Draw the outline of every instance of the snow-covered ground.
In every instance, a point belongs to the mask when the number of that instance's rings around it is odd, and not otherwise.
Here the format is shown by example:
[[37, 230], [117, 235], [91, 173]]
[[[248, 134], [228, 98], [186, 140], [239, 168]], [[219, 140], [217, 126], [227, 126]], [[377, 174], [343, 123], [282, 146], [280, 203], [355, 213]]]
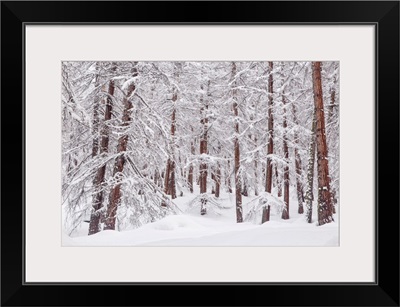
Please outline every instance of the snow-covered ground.
[[[63, 235], [63, 246], [339, 246], [339, 214], [334, 215], [335, 222], [321, 226], [316, 226], [315, 222], [308, 224], [305, 220], [305, 216], [297, 213], [297, 202], [295, 198], [290, 199], [290, 220], [282, 220], [281, 215], [278, 208], [272, 208], [270, 221], [260, 225], [260, 221], [252, 222], [236, 223], [234, 194], [222, 192], [218, 201], [224, 208], [216, 208], [215, 211], [209, 210], [209, 214], [200, 217], [198, 206], [190, 208], [189, 204], [197, 194], [184, 193], [185, 195], [174, 200], [183, 213], [178, 215], [171, 215], [153, 223], [148, 224], [136, 229], [125, 231], [103, 231], [94, 235], [88, 236], [88, 223], [84, 223], [72, 236]], [[249, 203], [255, 196], [250, 197], [243, 197], [244, 214], [248, 212]], [[316, 221], [316, 211], [314, 207], [314, 221]]]

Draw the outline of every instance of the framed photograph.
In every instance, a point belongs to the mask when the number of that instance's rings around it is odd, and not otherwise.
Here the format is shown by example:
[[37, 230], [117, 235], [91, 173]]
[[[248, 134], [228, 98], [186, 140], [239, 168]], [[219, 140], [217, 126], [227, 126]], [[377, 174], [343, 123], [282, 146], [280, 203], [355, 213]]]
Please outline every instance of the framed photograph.
[[164, 305], [385, 306], [399, 306], [399, 201], [398, 197], [399, 117], [399, 1], [325, 2], [321, 1], [275, 2], [107, 2], [5, 2], [1, 3], [2, 175], [1, 230], [1, 305], [7, 306], [87, 306]]

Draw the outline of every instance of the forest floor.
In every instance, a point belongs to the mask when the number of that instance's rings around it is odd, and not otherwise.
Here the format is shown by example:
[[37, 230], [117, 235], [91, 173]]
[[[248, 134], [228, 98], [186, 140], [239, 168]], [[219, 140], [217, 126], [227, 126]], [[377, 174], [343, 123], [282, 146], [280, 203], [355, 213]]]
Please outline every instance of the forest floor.
[[[316, 226], [316, 208], [313, 208], [313, 223], [309, 224], [305, 221], [305, 215], [297, 213], [297, 199], [291, 197], [289, 206], [290, 220], [282, 220], [280, 210], [272, 207], [270, 221], [260, 225], [260, 221], [236, 223], [235, 202], [234, 193], [227, 193], [221, 190], [221, 195], [217, 202], [225, 208], [215, 208], [215, 210], [209, 210], [208, 214], [201, 217], [198, 206], [191, 207], [190, 203], [198, 194], [185, 193], [185, 195], [174, 200], [183, 213], [176, 215], [171, 215], [153, 223], [147, 224], [139, 228], [120, 232], [111, 230], [103, 231], [94, 235], [88, 236], [88, 223], [84, 223], [71, 237], [63, 235], [63, 246], [288, 246], [339, 246], [339, 214], [334, 215], [335, 222], [321, 226]], [[249, 204], [256, 196], [243, 197], [243, 207], [244, 213], [248, 212]]]

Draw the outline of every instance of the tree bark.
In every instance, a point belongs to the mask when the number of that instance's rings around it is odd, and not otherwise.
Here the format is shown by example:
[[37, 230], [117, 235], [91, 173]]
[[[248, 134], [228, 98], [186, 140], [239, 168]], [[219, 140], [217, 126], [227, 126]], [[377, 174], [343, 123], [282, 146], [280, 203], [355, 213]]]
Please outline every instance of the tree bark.
[[214, 174], [215, 170], [212, 170], [211, 175], [211, 180], [215, 182], [214, 183], [211, 187], [211, 194], [215, 194], [215, 188], [216, 190], [215, 184], [216, 186], [216, 181], [215, 172]]
[[[200, 155], [207, 154], [208, 150], [207, 148], [208, 144], [207, 140], [208, 136], [208, 120], [207, 115], [208, 117], [207, 110], [208, 110], [207, 99], [205, 101], [203, 95], [200, 99], [201, 107], [201, 111], [202, 117], [201, 122], [203, 130], [200, 142]], [[206, 162], [202, 161], [200, 165], [200, 194], [207, 194], [207, 176], [208, 174], [207, 169], [208, 167]], [[204, 196], [201, 201], [201, 209], [200, 214], [204, 216], [207, 212], [207, 201]], [[203, 90], [203, 85], [201, 85], [201, 90]], [[204, 157], [201, 158], [204, 159]]]
[[[107, 215], [105, 221], [105, 229], [110, 230], [115, 230], [115, 226], [117, 210], [120, 204], [121, 196], [121, 184], [117, 178], [118, 182], [111, 190], [109, 198], [109, 204], [107, 210]], [[125, 155], [129, 138], [127, 134], [123, 134], [118, 140], [117, 150], [118, 156], [115, 161], [113, 172], [113, 178], [116, 178], [119, 173], [120, 175], [123, 171], [125, 162], [126, 162]], [[128, 87], [126, 96], [123, 99], [123, 110], [122, 121], [121, 128], [127, 127], [131, 121], [131, 111], [133, 106], [130, 97], [135, 89], [135, 85], [132, 81]], [[136, 69], [133, 70], [133, 76], [137, 75]]]
[[[258, 172], [258, 165], [259, 153], [257, 152], [255, 153], [254, 168], [254, 177], [255, 175], [254, 190], [255, 196], [257, 196], [259, 195], [258, 188], [259, 183]], [[255, 146], [257, 149], [257, 139], [256, 137], [254, 138]]]
[[[331, 100], [329, 110], [328, 121], [329, 125], [332, 124], [332, 118], [334, 113], [336, 100], [336, 84], [337, 80], [335, 75], [333, 85], [330, 90], [330, 96]], [[336, 213], [335, 204], [337, 203], [336, 192], [336, 191], [333, 186], [332, 188], [331, 180], [332, 178], [331, 177], [329, 178], [330, 182], [332, 203], [332, 212], [335, 213]]]
[[[243, 222], [242, 201], [241, 189], [240, 160], [240, 151], [239, 138], [238, 140], [239, 134], [238, 109], [237, 94], [236, 83], [234, 81], [234, 88], [232, 92], [233, 98], [233, 110], [235, 118], [235, 126], [234, 130], [235, 135], [234, 140], [234, 150], [235, 172], [235, 181], [236, 209], [236, 213], [237, 223]], [[234, 79], [236, 75], [236, 70], [237, 70], [235, 62], [232, 62], [232, 79]]]
[[262, 224], [270, 220], [270, 205], [268, 205], [263, 207], [262, 216], [262, 220], [261, 222]]
[[[301, 158], [298, 149], [299, 142], [298, 139], [299, 139], [297, 131], [295, 131], [294, 136], [295, 140], [294, 141], [295, 144], [294, 149], [295, 158], [296, 176], [297, 200], [298, 198], [298, 213], [303, 215], [304, 211], [304, 205], [303, 207], [304, 199], [304, 190], [303, 185], [301, 179], [302, 171], [302, 167]], [[293, 115], [295, 124], [298, 125], [298, 122], [296, 108], [294, 104], [292, 104]]]
[[281, 197], [282, 195], [282, 183], [279, 177], [278, 171], [278, 167], [276, 163], [275, 165], [275, 175], [276, 183], [278, 190], [278, 197]]
[[258, 196], [259, 195], [258, 188], [258, 163], [256, 159], [254, 162], [254, 171], [255, 177], [254, 190], [255, 196]]
[[[171, 161], [169, 157], [167, 160], [167, 161], [164, 178], [164, 192], [166, 195], [170, 195], [170, 169]], [[164, 204], [163, 202], [163, 206], [166, 206], [165, 202]]]
[[[189, 184], [190, 193], [193, 193], [193, 174], [194, 168], [192, 162], [189, 167], [188, 178], [188, 186]], [[191, 144], [191, 155], [194, 156], [195, 154], [195, 149], [194, 142], [192, 139]], [[191, 129], [193, 134], [193, 126]]]
[[218, 162], [217, 164], [215, 176], [215, 197], [218, 198], [219, 198], [220, 194], [220, 188], [221, 176], [220, 165]]
[[[103, 206], [104, 195], [103, 188], [105, 176], [106, 168], [106, 164], [102, 164], [97, 171], [95, 177], [93, 181], [94, 190], [92, 206], [92, 211], [89, 224], [89, 230], [88, 234], [91, 235], [96, 233], [100, 231], [100, 223], [102, 215], [100, 210]], [[99, 151], [99, 155], [103, 158], [108, 151], [109, 145], [109, 131], [108, 122], [112, 116], [113, 98], [115, 89], [115, 85], [114, 80], [110, 80], [108, 87], [108, 94], [105, 100], [106, 103], [105, 108], [104, 117], [104, 121], [101, 126], [101, 141]], [[116, 68], [116, 64], [114, 62], [111, 71], [115, 72]]]
[[176, 122], [176, 108], [175, 104], [177, 100], [177, 94], [175, 89], [174, 92], [172, 100], [173, 106], [173, 110], [171, 120], [171, 151], [172, 157], [170, 161], [170, 183], [169, 181], [170, 189], [169, 187], [171, 198], [174, 199], [177, 197], [176, 195], [176, 191], [175, 170], [175, 148], [176, 144], [175, 144]]
[[[231, 176], [231, 166], [230, 159], [227, 159], [227, 168], [225, 172], [225, 179], [228, 193], [232, 193]], [[226, 157], [225, 158], [226, 160]]]
[[316, 113], [314, 108], [312, 124], [311, 135], [308, 152], [308, 156], [307, 177], [307, 188], [305, 196], [306, 206], [307, 210], [306, 215], [306, 219], [308, 223], [312, 223], [312, 203], [314, 199], [313, 192], [314, 169], [315, 155], [315, 146], [316, 140], [315, 136], [316, 132]]
[[334, 77], [334, 83], [330, 90], [330, 99], [331, 99], [330, 103], [328, 117], [330, 122], [332, 117], [333, 116], [335, 104], [336, 96], [336, 88], [335, 90], [336, 82], [336, 77]]
[[326, 139], [325, 126], [324, 109], [322, 88], [321, 75], [321, 62], [313, 62], [313, 80], [314, 102], [316, 110], [316, 132], [317, 154], [318, 182], [318, 224], [322, 225], [333, 221], [331, 196], [330, 191], [329, 171], [328, 162], [328, 157]]
[[287, 125], [286, 112], [287, 114], [286, 107], [286, 100], [283, 92], [282, 100], [283, 104], [283, 131], [284, 129], [283, 136], [283, 148], [285, 164], [284, 165], [284, 183], [283, 181], [284, 189], [284, 204], [285, 206], [283, 211], [282, 212], [282, 219], [289, 219], [289, 154], [287, 140]]
[[92, 133], [93, 137], [92, 154], [92, 158], [93, 158], [98, 154], [99, 148], [99, 107], [100, 103], [98, 95], [99, 79], [98, 68], [99, 70], [98, 63], [96, 63], [96, 67], [95, 86], [94, 100], [93, 109], [93, 128]]
[[244, 175], [242, 179], [241, 190], [242, 190], [241, 193], [243, 196], [248, 197], [248, 184], [247, 180], [245, 176]]
[[[171, 199], [176, 199], [175, 169], [175, 161], [174, 152], [175, 142], [176, 120], [176, 112], [175, 103], [177, 99], [177, 94], [174, 88], [174, 92], [172, 97], [173, 109], [171, 115], [171, 123], [170, 134], [171, 138], [170, 143], [170, 155], [167, 160], [164, 179], [164, 193], [167, 195], [171, 195]], [[162, 206], [165, 207], [166, 203], [162, 201]]]
[[269, 66], [268, 90], [268, 133], [268, 143], [267, 152], [268, 158], [267, 156], [266, 176], [266, 180], [265, 191], [271, 194], [272, 184], [272, 161], [271, 156], [273, 153], [273, 146], [274, 126], [274, 122], [272, 110], [273, 106], [273, 77], [272, 73], [273, 69], [273, 62], [268, 62]]

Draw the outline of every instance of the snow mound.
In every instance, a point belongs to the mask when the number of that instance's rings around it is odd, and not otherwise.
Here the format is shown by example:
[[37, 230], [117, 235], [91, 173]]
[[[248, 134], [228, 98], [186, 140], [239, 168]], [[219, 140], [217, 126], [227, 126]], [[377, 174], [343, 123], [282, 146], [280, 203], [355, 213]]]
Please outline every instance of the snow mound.
[[192, 229], [200, 229], [205, 227], [201, 225], [195, 221], [191, 217], [184, 215], [170, 215], [172, 216], [168, 216], [163, 219], [158, 221], [151, 224], [151, 228], [158, 230], [175, 230], [179, 228]]

